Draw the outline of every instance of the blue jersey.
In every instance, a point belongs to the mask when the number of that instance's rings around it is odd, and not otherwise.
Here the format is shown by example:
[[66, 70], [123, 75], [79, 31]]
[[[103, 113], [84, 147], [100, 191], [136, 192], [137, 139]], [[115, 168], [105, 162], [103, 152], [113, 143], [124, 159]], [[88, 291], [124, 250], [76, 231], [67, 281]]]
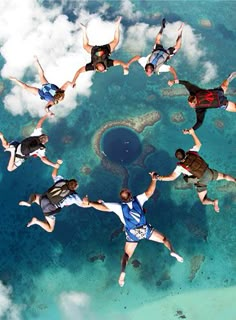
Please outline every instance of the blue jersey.
[[46, 84], [44, 84], [41, 89], [40, 88], [38, 92], [39, 94], [41, 99], [44, 100], [49, 101], [47, 102], [51, 101], [54, 101], [54, 97], [56, 93], [59, 89], [56, 85], [48, 83]]
[[128, 230], [137, 228], [146, 224], [146, 219], [144, 211], [137, 199], [135, 196], [132, 202], [132, 209], [125, 203], [121, 203], [123, 215], [125, 222], [125, 228], [128, 229]]

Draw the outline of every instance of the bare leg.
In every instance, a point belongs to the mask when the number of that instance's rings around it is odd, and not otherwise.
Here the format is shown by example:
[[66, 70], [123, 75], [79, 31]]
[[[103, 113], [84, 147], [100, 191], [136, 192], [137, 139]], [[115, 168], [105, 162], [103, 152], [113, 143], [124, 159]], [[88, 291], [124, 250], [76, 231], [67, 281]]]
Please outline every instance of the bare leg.
[[9, 149], [10, 145], [2, 133], [0, 131], [0, 139], [2, 143], [3, 148], [7, 149], [8, 147]]
[[200, 200], [203, 205], [213, 205], [215, 212], [217, 212], [217, 214], [220, 210], [218, 203], [218, 199], [213, 200], [208, 198], [207, 195], [207, 190], [200, 192], [198, 192], [198, 196]]
[[125, 279], [126, 271], [125, 273], [126, 266], [129, 260], [133, 254], [138, 244], [137, 242], [127, 242], [125, 243], [124, 254], [121, 261], [121, 271], [118, 282], [121, 287], [123, 287], [125, 283]]
[[224, 93], [226, 93], [227, 89], [228, 89], [229, 83], [228, 79], [226, 79], [221, 83], [220, 87], [223, 89]]
[[33, 94], [36, 95], [38, 95], [38, 88], [31, 86], [19, 80], [14, 77], [9, 77], [9, 79], [13, 81], [23, 88], [23, 89], [27, 90]]
[[155, 44], [161, 44], [161, 39], [163, 31], [165, 27], [166, 20], [164, 19], [163, 18], [161, 27], [157, 35], [155, 40]]
[[119, 16], [116, 21], [115, 24], [115, 30], [114, 37], [113, 42], [112, 40], [109, 44], [111, 49], [111, 52], [113, 52], [117, 45], [118, 45], [120, 37], [120, 30], [119, 28], [122, 17], [120, 16]]
[[10, 153], [10, 158], [8, 163], [7, 170], [10, 172], [14, 171], [16, 168], [17, 170], [17, 166], [15, 164], [15, 151], [16, 151], [14, 146], [10, 146], [6, 149], [5, 150], [5, 151], [9, 151]]
[[161, 243], [163, 243], [165, 247], [167, 247], [170, 251], [170, 255], [176, 258], [178, 262], [182, 262], [181, 263], [184, 261], [182, 257], [176, 253], [172, 245], [168, 239], [162, 234], [156, 230], [154, 230], [150, 238], [148, 239], [150, 240]]
[[82, 28], [83, 36], [83, 48], [89, 53], [91, 53], [92, 47], [93, 46], [89, 45], [89, 42], [86, 30], [86, 26], [82, 24], [80, 24], [81, 28]]
[[236, 178], [233, 177], [227, 174], [222, 173], [218, 173], [217, 181], [218, 180], [224, 180], [232, 182], [235, 182], [236, 184]]
[[185, 23], [182, 23], [179, 29], [179, 34], [176, 40], [176, 44], [174, 46], [175, 50], [175, 54], [181, 47], [182, 43], [182, 35], [184, 24]]
[[27, 227], [31, 227], [33, 225], [37, 225], [39, 226], [47, 232], [52, 232], [54, 230], [55, 226], [55, 222], [56, 220], [52, 218], [48, 217], [45, 217], [45, 221], [38, 220], [36, 217], [33, 217], [31, 221], [27, 224]]
[[228, 101], [228, 105], [226, 111], [231, 112], [236, 112], [236, 103], [231, 101]]
[[48, 80], [45, 78], [44, 71], [39, 61], [37, 56], [34, 56], [35, 60], [35, 65], [37, 69], [40, 79], [41, 84], [43, 85], [48, 83]]
[[39, 205], [40, 203], [40, 195], [38, 194], [31, 194], [28, 200], [29, 201], [20, 201], [19, 204], [21, 206], [26, 206], [30, 207], [32, 203], [35, 203]]

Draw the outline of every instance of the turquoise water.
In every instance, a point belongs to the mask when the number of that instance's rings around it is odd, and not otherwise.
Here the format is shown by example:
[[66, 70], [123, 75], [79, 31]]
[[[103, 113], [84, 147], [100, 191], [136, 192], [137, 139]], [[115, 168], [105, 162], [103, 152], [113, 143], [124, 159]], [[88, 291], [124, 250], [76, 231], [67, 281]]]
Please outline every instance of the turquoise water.
[[[74, 207], [65, 208], [58, 216], [55, 231], [50, 235], [36, 226], [27, 229], [26, 225], [33, 215], [42, 218], [41, 210], [36, 206], [24, 208], [18, 206], [18, 202], [34, 191], [43, 192], [51, 185], [51, 169], [34, 159], [28, 160], [26, 164], [11, 174], [6, 169], [9, 155], [2, 151], [0, 156], [1, 166], [0, 180], [1, 204], [1, 234], [0, 279], [3, 286], [0, 291], [0, 297], [8, 297], [11, 301], [11, 309], [4, 301], [0, 306], [0, 318], [5, 319], [65, 319], [88, 319], [95, 320], [106, 319], [129, 320], [147, 318], [171, 320], [184, 316], [189, 320], [207, 319], [236, 319], [236, 312], [233, 299], [236, 287], [235, 228], [236, 190], [233, 184], [222, 182], [212, 183], [209, 187], [209, 196], [219, 198], [221, 213], [216, 215], [211, 207], [202, 207], [193, 189], [181, 190], [182, 180], [170, 183], [158, 183], [156, 192], [146, 206], [148, 221], [171, 240], [177, 252], [184, 256], [185, 262], [179, 265], [162, 245], [146, 241], [140, 243], [127, 269], [127, 281], [123, 288], [119, 287], [117, 281], [120, 270], [120, 260], [125, 240], [124, 234], [119, 232], [121, 225], [116, 215]], [[155, 111], [160, 112], [161, 118], [155, 125], [146, 127], [144, 131], [137, 134], [143, 146], [152, 145], [155, 151], [145, 158], [142, 166], [132, 163], [126, 166], [129, 175], [128, 186], [135, 194], [143, 192], [149, 184], [148, 172], [154, 170], [164, 175], [170, 173], [175, 167], [174, 151], [180, 147], [187, 149], [192, 146], [191, 137], [182, 135], [181, 129], [190, 127], [195, 121], [195, 114], [187, 105], [185, 96], [167, 97], [162, 95], [162, 90], [167, 88], [168, 73], [157, 77], [146, 78], [138, 64], [132, 64], [128, 77], [124, 77], [119, 67], [110, 69], [106, 74], [95, 74], [90, 96], [77, 96], [78, 107], [56, 122], [47, 122], [44, 126], [50, 138], [47, 156], [54, 161], [59, 157], [65, 161], [59, 172], [66, 177], [79, 178], [80, 185], [78, 193], [82, 196], [88, 194], [91, 199], [118, 200], [118, 194], [123, 182], [123, 176], [107, 170], [93, 149], [94, 134], [108, 122], [127, 119]], [[188, 62], [185, 50], [179, 52], [171, 62], [176, 67], [179, 77], [200, 84], [204, 71], [201, 63], [210, 61], [217, 66], [217, 76], [209, 82], [201, 85], [209, 88], [218, 86], [224, 78], [236, 68], [235, 49], [235, 2], [231, 1], [133, 1], [133, 13], [141, 12], [138, 16], [126, 17], [127, 12], [120, 10], [121, 1], [106, 1], [109, 6], [101, 15], [104, 20], [113, 20], [118, 14], [125, 15], [122, 21], [124, 42], [128, 29], [138, 21], [145, 22], [151, 27], [160, 25], [161, 17], [165, 16], [168, 22], [183, 21], [190, 26], [198, 36], [198, 49], [205, 53], [195, 66]], [[235, 150], [235, 114], [217, 110], [209, 110], [203, 125], [197, 132], [202, 143], [201, 155], [209, 162], [211, 167], [236, 176]], [[29, 114], [15, 115], [4, 109], [3, 99], [14, 88], [6, 78], [1, 78], [5, 88], [1, 96], [1, 131], [10, 139], [21, 139], [23, 129], [33, 119]], [[76, 18], [73, 12], [86, 9], [90, 15], [99, 11], [104, 1], [89, 1], [80, 7], [79, 2], [67, 1], [59, 8], [73, 24]], [[129, 59], [131, 52], [122, 48], [122, 44], [113, 56], [120, 59]], [[51, 11], [54, 7], [51, 1], [40, 1], [36, 5]], [[173, 114], [182, 112], [183, 122], [173, 122]], [[210, 27], [201, 26], [201, 19], [208, 19], [211, 23]], [[30, 79], [33, 68], [29, 67], [25, 72], [25, 79]], [[138, 269], [131, 264], [134, 258], [142, 263]], [[147, 54], [153, 42], [149, 41], [142, 55]], [[229, 86], [235, 93], [236, 79]], [[183, 32], [183, 42], [191, 41]], [[5, 60], [1, 57], [1, 68], [5, 66]], [[6, 293], [3, 288], [11, 288], [11, 293]], [[236, 100], [235, 95], [228, 96], [229, 100]], [[19, 308], [19, 313], [14, 317], [13, 311]], [[221, 128], [216, 125], [220, 120]]]

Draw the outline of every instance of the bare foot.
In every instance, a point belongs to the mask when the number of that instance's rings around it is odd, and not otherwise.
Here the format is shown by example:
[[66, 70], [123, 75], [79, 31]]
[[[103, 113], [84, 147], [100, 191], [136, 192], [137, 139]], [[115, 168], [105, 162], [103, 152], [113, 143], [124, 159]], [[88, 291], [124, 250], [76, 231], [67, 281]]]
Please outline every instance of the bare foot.
[[4, 152], [6, 152], [7, 151], [13, 153], [11, 152], [15, 152], [15, 146], [11, 145], [9, 145], [9, 146], [5, 148]]
[[171, 252], [170, 254], [171, 256], [176, 258], [178, 262], [184, 263], [183, 262], [184, 260], [181, 256], [174, 252]]
[[220, 209], [218, 203], [218, 199], [216, 199], [215, 201], [214, 199], [214, 204], [213, 204], [215, 212], [218, 213], [220, 212]]
[[123, 287], [125, 283], [125, 274], [126, 276], [125, 272], [121, 272], [118, 282], [121, 288], [122, 287]]
[[11, 76], [9, 76], [9, 79], [13, 81], [17, 81], [17, 79], [15, 77]]
[[19, 204], [21, 206], [25, 206], [29, 207], [32, 205], [26, 201], [20, 201]]
[[59, 159], [58, 158], [57, 162], [60, 166], [63, 162], [63, 160]]
[[81, 28], [84, 32], [86, 30], [86, 26], [84, 24], [80, 23]]
[[37, 220], [37, 218], [33, 217], [31, 221], [27, 224], [27, 227], [29, 227], [35, 224], [36, 224]]
[[183, 24], [182, 22], [178, 30], [178, 31], [182, 31], [184, 26], [184, 22]]
[[115, 24], [118, 25], [119, 25], [122, 19], [122, 16], [118, 16], [115, 21]]

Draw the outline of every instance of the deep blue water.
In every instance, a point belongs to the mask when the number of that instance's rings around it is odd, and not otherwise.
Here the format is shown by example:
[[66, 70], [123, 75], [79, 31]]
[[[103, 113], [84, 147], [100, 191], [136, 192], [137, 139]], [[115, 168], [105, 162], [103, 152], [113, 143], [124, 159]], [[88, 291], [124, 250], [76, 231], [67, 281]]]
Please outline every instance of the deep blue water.
[[[51, 169], [35, 159], [28, 160], [21, 168], [11, 173], [6, 170], [9, 154], [1, 152], [0, 191], [1, 195], [0, 268], [0, 279], [4, 285], [12, 287], [11, 300], [22, 308], [21, 319], [69, 319], [61, 310], [59, 297], [64, 292], [84, 292], [90, 296], [89, 310], [82, 310], [79, 319], [134, 319], [129, 314], [140, 307], [162, 298], [209, 289], [235, 288], [235, 282], [235, 188], [223, 182], [212, 183], [209, 188], [210, 197], [219, 197], [222, 212], [217, 216], [211, 208], [201, 206], [193, 189], [178, 190], [176, 183], [158, 183], [154, 197], [146, 204], [148, 221], [172, 240], [177, 251], [185, 257], [185, 263], [179, 266], [163, 246], [147, 241], [140, 244], [133, 258], [141, 262], [140, 268], [135, 269], [131, 263], [127, 268], [127, 283], [121, 290], [117, 283], [120, 267], [120, 260], [125, 239], [121, 232], [116, 238], [113, 233], [121, 227], [119, 219], [113, 214], [98, 212], [92, 209], [82, 209], [74, 206], [66, 208], [58, 215], [55, 231], [50, 235], [36, 226], [27, 230], [26, 225], [33, 215], [42, 219], [42, 213], [36, 205], [31, 208], [18, 207], [19, 200], [27, 199], [31, 192], [43, 192], [52, 184]], [[59, 172], [69, 178], [78, 178], [80, 185], [78, 193], [82, 196], [86, 194], [93, 199], [103, 199], [109, 201], [117, 201], [123, 178], [106, 170], [94, 152], [92, 142], [95, 132], [107, 122], [138, 116], [151, 111], [159, 111], [162, 119], [152, 127], [148, 127], [140, 134], [135, 134], [142, 143], [152, 145], [156, 150], [146, 158], [143, 167], [133, 165], [130, 159], [126, 159], [129, 176], [128, 186], [136, 194], [143, 192], [150, 182], [148, 172], [154, 170], [162, 174], [169, 174], [175, 167], [174, 150], [180, 147], [186, 149], [192, 146], [191, 137], [181, 135], [181, 129], [191, 126], [195, 122], [194, 112], [187, 106], [186, 97], [164, 97], [161, 90], [167, 87], [168, 74], [150, 78], [145, 77], [139, 65], [133, 64], [128, 76], [124, 78], [119, 68], [113, 68], [105, 74], [94, 75], [92, 91], [90, 97], [79, 97], [80, 106], [72, 111], [70, 115], [54, 124], [47, 122], [44, 127], [49, 136], [48, 157], [53, 160], [61, 158], [65, 161]], [[207, 53], [203, 59], [208, 59], [217, 65], [217, 78], [204, 86], [215, 87], [236, 67], [235, 50], [235, 3], [231, 1], [133, 1], [135, 11], [142, 11], [139, 20], [154, 26], [159, 25], [163, 15], [170, 23], [181, 19], [191, 26], [202, 38], [199, 47]], [[197, 132], [202, 142], [202, 154], [212, 167], [236, 176], [235, 150], [235, 115], [219, 110], [208, 110], [204, 124]], [[1, 129], [9, 140], [21, 139], [21, 129], [33, 119], [28, 115], [14, 116], [6, 110], [1, 102]], [[180, 77], [198, 83], [202, 76], [200, 67], [186, 63], [186, 57], [181, 52], [172, 60]], [[191, 258], [204, 254], [205, 259], [193, 281], [189, 281]], [[120, 1], [106, 1], [110, 6], [102, 17], [107, 20], [113, 20], [119, 12]], [[63, 5], [63, 11], [73, 23], [76, 19], [73, 12], [80, 2], [68, 1]], [[224, 304], [221, 311], [212, 309], [210, 314], [203, 312], [203, 319], [223, 319]], [[104, 1], [90, 1], [84, 5], [90, 14], [97, 12]], [[172, 122], [171, 117], [176, 112], [182, 112], [185, 119], [182, 123]], [[125, 52], [122, 47], [113, 54], [117, 58], [130, 58], [130, 52]], [[125, 31], [137, 21], [124, 17], [122, 23]], [[11, 91], [12, 85], [5, 77], [3, 81], [5, 88], [2, 98]], [[205, 28], [199, 23], [200, 19], [209, 19], [212, 24], [211, 28]], [[51, 10], [54, 4], [40, 1], [40, 5]], [[91, 262], [91, 257], [104, 255], [106, 259]], [[180, 306], [176, 305], [169, 320], [176, 319], [175, 312]], [[218, 119], [224, 123], [220, 130], [215, 124]], [[90, 167], [90, 174], [84, 174], [83, 167]], [[236, 85], [235, 79], [229, 86], [234, 89]], [[116, 153], [115, 161], [121, 155]], [[5, 63], [1, 57], [1, 67]], [[198, 304], [205, 302], [199, 298]], [[156, 315], [150, 311], [149, 317]], [[150, 52], [148, 47], [143, 54]], [[157, 19], [154, 13], [160, 13]], [[229, 96], [232, 101], [236, 96]], [[183, 310], [188, 307], [182, 304]]]

